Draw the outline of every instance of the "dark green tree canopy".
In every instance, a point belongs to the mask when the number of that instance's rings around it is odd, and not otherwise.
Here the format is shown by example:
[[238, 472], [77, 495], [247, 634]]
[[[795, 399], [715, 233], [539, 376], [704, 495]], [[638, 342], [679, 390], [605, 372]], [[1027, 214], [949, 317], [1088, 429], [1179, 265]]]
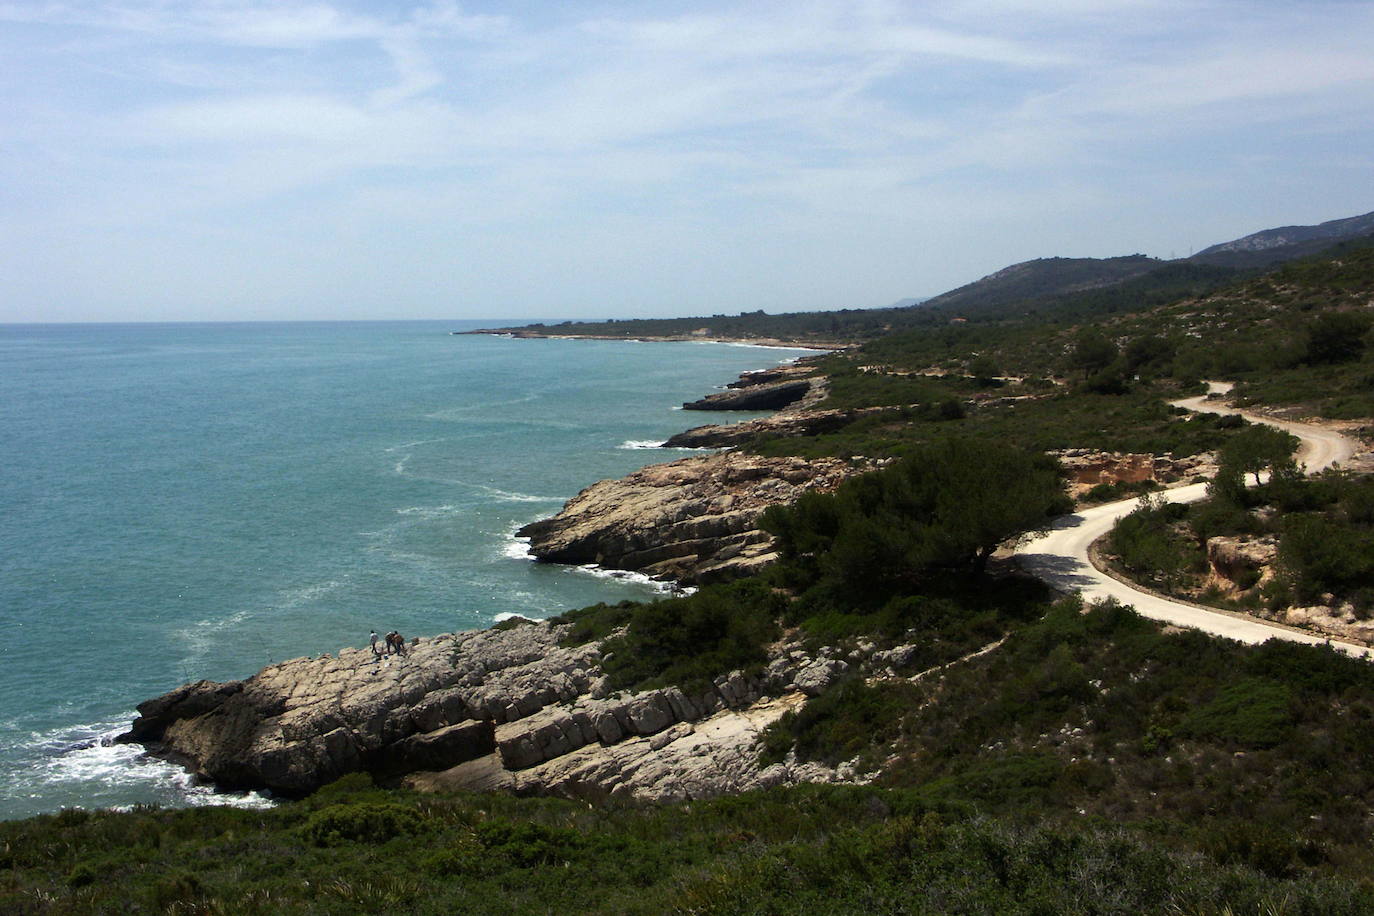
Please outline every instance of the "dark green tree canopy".
[[1069, 509], [1055, 462], [1046, 456], [995, 443], [950, 439], [923, 447], [886, 469], [848, 481], [833, 494], [808, 494], [790, 507], [774, 507], [763, 515], [763, 526], [778, 537], [785, 563], [789, 564], [796, 585], [835, 584], [874, 597], [891, 594], [894, 586], [912, 583], [938, 570], [963, 568], [980, 574], [997, 545], [1027, 531], [1043, 528], [1052, 516]]
[[1296, 474], [1297, 470], [1293, 457], [1300, 440], [1290, 434], [1274, 427], [1262, 424], [1252, 424], [1230, 438], [1222, 448], [1219, 455], [1220, 477], [1230, 474], [1241, 478], [1246, 472], [1254, 475], [1256, 485], [1260, 484], [1260, 474], [1266, 470], [1279, 476]]
[[1083, 370], [1085, 380], [1091, 374], [1104, 370], [1114, 362], [1119, 354], [1116, 345], [1095, 328], [1089, 328], [1080, 331], [1069, 354], [1069, 363], [1072, 368]]
[[1320, 314], [1307, 325], [1307, 360], [1312, 363], [1341, 363], [1359, 358], [1365, 350], [1366, 344], [1365, 336], [1370, 328], [1370, 319], [1366, 314], [1344, 311], [1331, 311]]

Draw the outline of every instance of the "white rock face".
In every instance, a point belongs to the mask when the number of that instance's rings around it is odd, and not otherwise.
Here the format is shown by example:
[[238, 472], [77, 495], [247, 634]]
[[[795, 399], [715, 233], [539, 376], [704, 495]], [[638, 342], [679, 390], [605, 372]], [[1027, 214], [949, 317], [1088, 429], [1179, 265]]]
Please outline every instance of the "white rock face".
[[404, 776], [416, 787], [487, 789], [587, 798], [688, 799], [796, 781], [837, 780], [835, 770], [791, 763], [760, 767], [756, 742], [764, 728], [845, 673], [851, 664], [830, 656], [810, 657], [796, 644], [777, 645], [765, 674], [755, 678], [738, 671], [719, 676], [700, 696], [673, 687], [629, 693], [610, 693], [600, 669], [600, 645], [560, 646], [567, 627], [536, 623], [503, 630], [490, 629], [423, 639], [404, 656], [373, 657], [369, 650], [343, 649], [335, 656], [296, 659], [268, 667], [244, 682], [190, 684], [139, 706], [141, 715], [123, 740], [141, 742], [186, 761], [202, 776], [227, 787], [264, 788], [288, 795], [304, 794], [347, 773], [364, 770], [389, 778]]

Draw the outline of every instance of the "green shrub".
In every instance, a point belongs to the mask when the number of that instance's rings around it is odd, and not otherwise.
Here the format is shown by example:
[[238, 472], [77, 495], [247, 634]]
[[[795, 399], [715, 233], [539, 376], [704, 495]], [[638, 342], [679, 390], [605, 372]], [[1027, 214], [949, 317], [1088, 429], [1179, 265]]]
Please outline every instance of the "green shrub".
[[764, 755], [768, 762], [778, 761], [794, 743], [799, 759], [821, 761], [833, 764], [852, 758], [871, 748], [888, 744], [900, 734], [902, 717], [911, 707], [919, 691], [906, 682], [880, 682], [869, 686], [862, 677], [848, 677], [833, 685], [820, 695], [808, 701], [799, 712], [787, 714], [765, 732]]
[[565, 639], [566, 644], [572, 646], [581, 645], [608, 637], [612, 632], [628, 623], [641, 603], [626, 600], [611, 606], [603, 603], [580, 609], [567, 611], [550, 619], [553, 624], [572, 624], [569, 634]]
[[778, 637], [777, 621], [785, 609], [786, 600], [759, 579], [748, 579], [704, 589], [691, 596], [635, 606], [631, 611], [625, 634], [604, 643], [603, 669], [614, 687], [678, 685], [693, 693], [706, 689], [712, 677], [733, 669], [760, 666], [766, 659], [765, 645]]
[[477, 825], [476, 838], [487, 854], [516, 868], [529, 868], [563, 863], [574, 856], [586, 846], [586, 841], [577, 831], [525, 821], [494, 820]]
[[1170, 589], [1179, 585], [1189, 564], [1189, 550], [1171, 526], [1188, 511], [1186, 506], [1164, 502], [1159, 498], [1143, 497], [1136, 509], [1116, 522], [1109, 535], [1110, 550], [1118, 556], [1123, 567], [1147, 583]]
[[1276, 746], [1288, 737], [1296, 721], [1292, 712], [1293, 696], [1287, 685], [1256, 678], [1248, 678], [1222, 689], [1213, 700], [1185, 717], [1180, 726], [1181, 732], [1191, 737], [1206, 740], [1234, 742], [1249, 747], [1263, 748]]
[[309, 842], [318, 846], [334, 846], [351, 843], [382, 844], [397, 837], [419, 833], [423, 826], [423, 819], [414, 807], [382, 802], [355, 802], [329, 805], [312, 813], [302, 827], [302, 835]]

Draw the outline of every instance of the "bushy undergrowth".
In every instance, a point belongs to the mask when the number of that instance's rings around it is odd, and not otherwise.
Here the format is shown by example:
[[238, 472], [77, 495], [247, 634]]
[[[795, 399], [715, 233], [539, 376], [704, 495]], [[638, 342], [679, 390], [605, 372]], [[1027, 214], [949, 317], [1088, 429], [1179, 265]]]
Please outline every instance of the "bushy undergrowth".
[[1359, 615], [1374, 613], [1374, 479], [1330, 471], [1311, 479], [1279, 474], [1260, 487], [1240, 487], [1238, 470], [1231, 484], [1225, 467], [1212, 487], [1212, 498], [1190, 506], [1147, 500], [1115, 524], [1107, 543], [1122, 569], [1140, 582], [1169, 593], [1207, 600], [1210, 593], [1200, 591], [1209, 569], [1206, 550], [1208, 539], [1220, 536], [1268, 535], [1278, 539], [1278, 555], [1275, 576], [1261, 586], [1259, 570], [1239, 570], [1236, 585], [1242, 590], [1237, 606], [1278, 610], [1289, 606], [1322, 602], [1351, 603]]
[[390, 791], [386, 804], [406, 810], [423, 832], [315, 845], [302, 835], [301, 826], [327, 808], [375, 805], [378, 792], [356, 779], [313, 799], [268, 810], [207, 809], [48, 816], [0, 824], [0, 911], [17, 915], [49, 913], [401, 914], [655, 913], [1079, 913], [1112, 914], [1207, 912], [1224, 902], [1231, 913], [1368, 913], [1374, 894], [1353, 881], [1303, 874], [1275, 877], [1252, 866], [1257, 860], [1281, 869], [1285, 847], [1263, 834], [1217, 837], [1193, 850], [1163, 832], [1070, 822], [1017, 825], [1013, 819], [968, 815], [910, 790], [806, 786], [683, 805], [595, 808], [575, 803], [494, 796], [423, 796]]
[[[1342, 870], [1370, 866], [1368, 812], [1374, 804], [1374, 727], [1374, 667], [1329, 649], [1277, 641], [1251, 648], [1190, 631], [1168, 632], [1128, 610], [1109, 605], [1083, 613], [1074, 601], [1064, 601], [1038, 622], [1017, 629], [998, 650], [922, 679], [915, 698], [889, 707], [890, 720], [871, 725], [874, 735], [901, 733], [896, 756], [883, 767], [883, 784], [909, 786], [930, 802], [1007, 813], [1096, 815], [1120, 822], [1158, 818], [1202, 844], [1209, 835], [1258, 830], [1287, 838], [1285, 869], [1315, 865]], [[850, 712], [844, 703], [819, 708], [831, 721], [812, 727], [817, 734], [844, 733]]]

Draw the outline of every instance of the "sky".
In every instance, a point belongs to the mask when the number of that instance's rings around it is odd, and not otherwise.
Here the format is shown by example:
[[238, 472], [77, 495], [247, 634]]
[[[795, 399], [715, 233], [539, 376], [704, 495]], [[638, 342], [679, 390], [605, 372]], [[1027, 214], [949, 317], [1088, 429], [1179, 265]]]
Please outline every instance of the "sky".
[[993, 0], [937, 2], [435, 2], [0, 2], [0, 322], [460, 318], [484, 319], [638, 317], [876, 307], [951, 289], [1014, 263], [1038, 257], [1176, 256], [1273, 226], [1316, 223], [1374, 210], [1374, 2], [1158, 0]]

